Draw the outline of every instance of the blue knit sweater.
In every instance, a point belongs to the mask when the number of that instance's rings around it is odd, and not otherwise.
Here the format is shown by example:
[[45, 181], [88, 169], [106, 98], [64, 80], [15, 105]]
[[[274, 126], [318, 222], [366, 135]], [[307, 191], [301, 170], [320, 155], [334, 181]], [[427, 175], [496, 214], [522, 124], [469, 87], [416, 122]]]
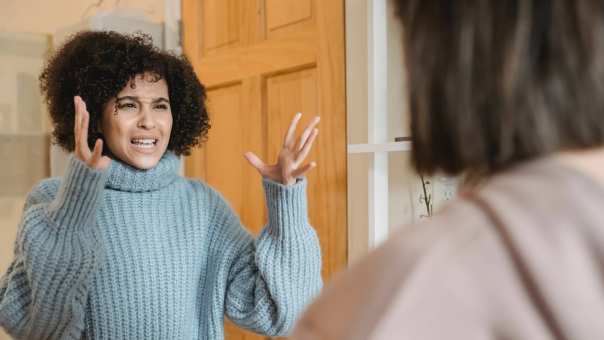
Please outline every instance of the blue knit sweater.
[[151, 170], [141, 171], [116, 161], [105, 171], [94, 171], [72, 156], [63, 179], [49, 179], [41, 182], [28, 196], [15, 246], [15, 257], [0, 283], [0, 326], [17, 339], [224, 339], [224, 315], [242, 327], [271, 336], [286, 334], [303, 308], [321, 287], [319, 243], [315, 232], [308, 222], [304, 179], [289, 187], [265, 180], [263, 184], [268, 205], [268, 223], [257, 239], [253, 239], [221, 195], [205, 184], [178, 176], [179, 158], [167, 152], [158, 165]]

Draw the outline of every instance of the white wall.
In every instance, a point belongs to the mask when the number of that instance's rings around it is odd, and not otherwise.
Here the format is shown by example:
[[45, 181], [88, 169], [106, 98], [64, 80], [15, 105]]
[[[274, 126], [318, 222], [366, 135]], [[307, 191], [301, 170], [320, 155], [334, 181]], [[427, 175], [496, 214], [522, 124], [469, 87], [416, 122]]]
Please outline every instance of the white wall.
[[[423, 196], [422, 183], [417, 173], [411, 168], [410, 151], [399, 151], [403, 148], [399, 143], [397, 151], [384, 152], [387, 143], [393, 143], [396, 137], [410, 137], [410, 116], [408, 110], [407, 86], [404, 66], [403, 43], [403, 28], [395, 14], [393, 0], [346, 0], [347, 116], [347, 136], [349, 145], [355, 145], [351, 150], [348, 155], [348, 200], [349, 264], [354, 262], [385, 239], [394, 231], [404, 226], [418, 222], [427, 215], [425, 203], [421, 201]], [[456, 184], [454, 180], [440, 176], [425, 179], [431, 183], [426, 189], [432, 197], [433, 212], [437, 211], [455, 194]]]
[[[407, 105], [402, 54], [402, 31], [398, 21], [393, 14], [392, 1], [384, 0], [346, 0], [347, 81], [347, 130], [348, 144], [374, 144], [393, 142], [395, 137], [409, 136]], [[416, 177], [409, 167], [409, 159], [407, 153], [398, 152], [389, 154], [363, 153], [348, 154], [348, 198], [349, 264], [368, 252], [370, 248], [381, 242], [394, 227], [403, 224], [413, 222], [415, 213], [413, 185]]]

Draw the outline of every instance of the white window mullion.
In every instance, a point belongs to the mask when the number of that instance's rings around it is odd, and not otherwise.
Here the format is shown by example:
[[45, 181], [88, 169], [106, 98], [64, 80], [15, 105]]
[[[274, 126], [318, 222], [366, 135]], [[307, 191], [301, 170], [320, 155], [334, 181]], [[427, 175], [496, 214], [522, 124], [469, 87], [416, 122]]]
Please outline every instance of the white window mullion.
[[[386, 143], [388, 134], [387, 124], [388, 104], [387, 77], [388, 72], [387, 19], [387, 0], [369, 0], [367, 4], [368, 26], [368, 117], [368, 143], [373, 144]], [[368, 206], [368, 233], [369, 247], [372, 248], [378, 245], [388, 237], [388, 201], [388, 152], [378, 151], [371, 154], [370, 168], [368, 175], [368, 189], [369, 195]]]

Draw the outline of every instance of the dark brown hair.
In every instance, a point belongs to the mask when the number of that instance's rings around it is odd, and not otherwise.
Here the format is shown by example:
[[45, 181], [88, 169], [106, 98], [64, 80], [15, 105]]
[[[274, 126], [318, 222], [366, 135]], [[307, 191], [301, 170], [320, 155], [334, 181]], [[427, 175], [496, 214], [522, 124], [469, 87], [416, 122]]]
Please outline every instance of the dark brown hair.
[[78, 95], [83, 98], [90, 113], [89, 144], [93, 146], [97, 138], [103, 138], [98, 129], [105, 105], [138, 75], [148, 72], [155, 76], [154, 80], [165, 79], [168, 86], [173, 123], [168, 149], [178, 154], [187, 154], [206, 137], [210, 124], [205, 104], [205, 89], [199, 81], [189, 61], [183, 56], [177, 56], [160, 50], [153, 46], [151, 37], [141, 33], [131, 35], [108, 31], [84, 31], [71, 36], [50, 58], [40, 76], [40, 86], [45, 98], [53, 124], [53, 141], [67, 151], [74, 151], [74, 107], [73, 96]]
[[592, 0], [397, 0], [398, 13], [403, 25], [406, 68], [408, 73], [414, 167], [420, 172], [429, 174], [439, 171], [451, 174], [470, 173], [488, 175], [504, 170], [515, 164], [558, 151], [590, 148], [604, 145], [604, 2]]

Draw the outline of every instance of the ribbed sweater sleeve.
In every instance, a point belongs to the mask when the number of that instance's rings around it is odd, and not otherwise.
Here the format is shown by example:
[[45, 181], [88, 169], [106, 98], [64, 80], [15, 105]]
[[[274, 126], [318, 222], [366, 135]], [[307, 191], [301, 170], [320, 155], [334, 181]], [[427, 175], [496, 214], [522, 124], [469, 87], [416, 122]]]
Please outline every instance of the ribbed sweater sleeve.
[[221, 252], [226, 259], [223, 263], [227, 263], [228, 273], [225, 300], [225, 313], [227, 317], [243, 328], [271, 336], [282, 336], [288, 333], [304, 308], [319, 291], [322, 285], [320, 245], [315, 231], [309, 224], [308, 219], [306, 193], [306, 181], [302, 179], [292, 186], [286, 186], [267, 180], [263, 181], [268, 207], [268, 223], [255, 241], [241, 225], [239, 220], [228, 205], [224, 203], [217, 208], [217, 222], [224, 225], [220, 229], [226, 232]]
[[15, 245], [14, 258], [8, 270], [0, 281], [0, 324], [14, 339], [80, 339], [84, 328], [84, 319], [88, 288], [100, 256], [99, 237], [95, 227], [95, 216], [101, 202], [108, 171], [95, 171], [74, 157], [71, 157], [65, 174], [59, 186], [50, 181], [44, 181], [31, 191], [27, 199]]

